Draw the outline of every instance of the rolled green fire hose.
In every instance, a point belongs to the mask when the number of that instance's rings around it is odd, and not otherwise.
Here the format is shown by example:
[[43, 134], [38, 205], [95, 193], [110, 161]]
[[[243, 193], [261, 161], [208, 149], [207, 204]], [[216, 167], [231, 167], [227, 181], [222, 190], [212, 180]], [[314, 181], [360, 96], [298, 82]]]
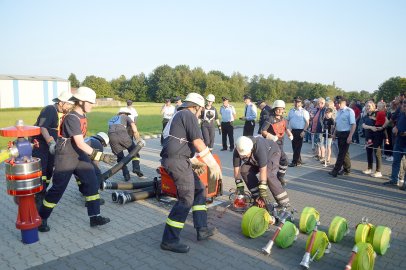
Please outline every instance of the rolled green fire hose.
[[276, 236], [275, 243], [276, 245], [281, 248], [287, 248], [291, 246], [294, 242], [296, 240], [298, 233], [299, 235], [299, 231], [297, 228], [292, 222], [288, 221], [286, 221], [277, 237]]
[[390, 246], [391, 230], [390, 228], [383, 226], [377, 226], [375, 229], [371, 244], [372, 244], [374, 251], [380, 255], [384, 255], [389, 247]]
[[260, 208], [256, 206], [251, 206], [244, 214], [242, 220], [241, 226], [243, 235], [244, 235], [251, 238], [256, 238], [264, 234], [267, 229], [268, 229], [271, 218], [270, 214], [263, 208]]
[[357, 249], [358, 249], [357, 253], [353, 262], [352, 261], [351, 269], [356, 270], [372, 270], [374, 267], [375, 259], [376, 255], [372, 246], [370, 243], [369, 243], [360, 242], [356, 244]]
[[316, 209], [312, 207], [305, 207], [302, 212], [300, 217], [299, 226], [300, 231], [307, 234], [311, 233], [319, 221], [320, 216]]
[[[322, 258], [326, 250], [329, 245], [329, 241], [327, 236], [325, 232], [321, 231], [317, 231], [316, 234], [314, 243], [310, 254], [312, 258], [318, 250], [318, 252], [314, 260], [318, 261], [319, 260]], [[307, 250], [310, 243], [311, 237], [312, 239], [312, 234], [310, 234], [307, 240], [306, 245], [306, 250]]]
[[329, 227], [328, 234], [328, 239], [332, 242], [340, 242], [347, 233], [348, 231], [348, 224], [346, 219], [342, 217], [336, 216], [332, 221]]
[[390, 246], [391, 230], [389, 227], [383, 226], [379, 226], [375, 227], [375, 226], [369, 223], [360, 223], [357, 227], [355, 237], [355, 243], [370, 243], [376, 253], [380, 255], [384, 255], [389, 247]]

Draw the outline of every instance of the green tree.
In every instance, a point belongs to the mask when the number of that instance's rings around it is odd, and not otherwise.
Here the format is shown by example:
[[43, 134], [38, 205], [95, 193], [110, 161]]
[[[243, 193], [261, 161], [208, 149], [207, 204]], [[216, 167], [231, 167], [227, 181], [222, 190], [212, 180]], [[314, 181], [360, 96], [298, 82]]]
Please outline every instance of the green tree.
[[85, 86], [89, 87], [95, 91], [97, 95], [98, 98], [108, 97], [112, 97], [113, 96], [113, 92], [110, 84], [106, 79], [92, 75], [86, 77], [82, 84]]
[[127, 81], [126, 77], [123, 75], [122, 74], [119, 78], [113, 79], [110, 82], [111, 87], [114, 94], [118, 96], [121, 96], [124, 89], [123, 90], [123, 86]]
[[148, 95], [153, 101], [158, 102], [163, 102], [165, 98], [169, 98], [174, 96], [175, 92], [176, 84], [175, 79], [173, 75], [173, 70], [170, 66], [166, 65], [158, 66], [149, 77], [148, 80]]
[[376, 98], [376, 100], [380, 100], [391, 101], [403, 91], [406, 91], [406, 78], [402, 78], [398, 76], [399, 77], [393, 77], [387, 80], [379, 86], [378, 90], [374, 92], [374, 94]]
[[142, 73], [138, 75], [135, 75], [129, 80], [123, 83], [122, 89], [123, 88], [121, 96], [124, 99], [130, 99], [136, 101], [142, 102], [149, 101], [148, 94], [148, 89], [147, 80], [144, 73]]
[[70, 87], [77, 88], [80, 86], [80, 82], [79, 81], [74, 73], [71, 73], [68, 78], [69, 82], [70, 81], [71, 85], [72, 86]]

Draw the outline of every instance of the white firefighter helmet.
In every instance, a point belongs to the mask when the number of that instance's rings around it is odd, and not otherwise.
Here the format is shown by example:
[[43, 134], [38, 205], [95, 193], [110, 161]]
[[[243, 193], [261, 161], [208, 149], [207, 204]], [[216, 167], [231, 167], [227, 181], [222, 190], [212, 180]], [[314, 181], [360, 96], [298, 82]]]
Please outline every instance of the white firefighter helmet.
[[206, 98], [206, 100], [210, 102], [214, 102], [215, 100], [215, 96], [213, 94], [209, 94]]
[[81, 101], [86, 101], [90, 103], [95, 104], [96, 102], [96, 95], [95, 91], [88, 87], [82, 86], [78, 88], [75, 94], [73, 94], [73, 98], [74, 98]]
[[129, 108], [127, 107], [121, 107], [119, 110], [118, 114], [125, 114], [130, 115], [131, 113]]
[[284, 101], [282, 100], [275, 100], [272, 106], [272, 108], [285, 108], [285, 106], [286, 106]]
[[184, 104], [183, 102], [182, 107], [186, 107], [190, 106], [190, 103], [193, 103], [201, 107], [204, 107], [205, 105], [204, 97], [197, 93], [189, 93], [184, 100]]
[[103, 145], [104, 146], [106, 147], [109, 143], [109, 139], [108, 135], [104, 132], [99, 132], [96, 134], [96, 138], [97, 136], [101, 141]]
[[238, 138], [236, 142], [236, 148], [239, 155], [244, 156], [250, 154], [253, 148], [253, 141], [249, 138], [245, 136], [242, 136]]
[[72, 93], [69, 91], [64, 91], [60, 93], [58, 97], [53, 99], [52, 101], [56, 103], [61, 102], [65, 102], [71, 104], [75, 104], [70, 100], [72, 97]]

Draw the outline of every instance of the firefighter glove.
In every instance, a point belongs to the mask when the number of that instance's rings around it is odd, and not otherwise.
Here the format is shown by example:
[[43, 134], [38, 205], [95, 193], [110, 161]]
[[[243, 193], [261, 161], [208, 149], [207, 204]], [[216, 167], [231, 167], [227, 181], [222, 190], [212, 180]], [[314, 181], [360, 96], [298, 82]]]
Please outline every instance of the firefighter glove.
[[208, 147], [205, 148], [207, 149], [205, 149], [199, 153], [199, 155], [206, 164], [208, 167], [209, 174], [209, 178], [212, 180], [217, 180], [222, 179], [222, 173], [220, 167], [217, 162], [214, 158], [210, 151]]
[[117, 159], [118, 158], [114, 155], [108, 154], [104, 154], [101, 152], [94, 149], [91, 155], [90, 156], [91, 160], [100, 161], [102, 161], [108, 164], [112, 165], [116, 163]]
[[190, 159], [190, 160], [192, 164], [192, 168], [195, 173], [199, 176], [205, 172], [205, 168], [206, 164], [202, 162], [201, 162], [196, 158], [198, 157], [194, 157]]
[[244, 183], [242, 179], [235, 179], [236, 188], [238, 196], [239, 195], [244, 195]]
[[268, 196], [267, 189], [268, 187], [266, 183], [260, 183], [258, 187], [259, 189], [259, 194], [260, 198], [264, 199], [264, 201], [266, 200]]
[[49, 150], [49, 152], [53, 155], [55, 154], [55, 150], [56, 144], [55, 140], [52, 140], [48, 142]]
[[272, 133], [268, 133], [266, 137], [266, 139], [271, 140], [275, 142], [278, 140], [278, 137], [275, 135], [270, 134]]

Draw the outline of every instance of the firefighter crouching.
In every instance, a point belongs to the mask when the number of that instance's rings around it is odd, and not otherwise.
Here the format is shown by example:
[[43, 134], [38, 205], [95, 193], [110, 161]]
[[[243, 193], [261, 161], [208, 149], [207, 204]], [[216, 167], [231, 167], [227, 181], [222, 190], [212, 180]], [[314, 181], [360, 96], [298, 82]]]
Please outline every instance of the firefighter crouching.
[[[117, 157], [117, 161], [120, 162], [124, 157], [123, 150], [128, 150], [130, 153], [136, 146], [132, 138], [135, 137], [137, 141], [141, 139], [135, 123], [129, 116], [131, 113], [127, 107], [123, 107], [119, 109], [118, 115], [117, 115], [110, 119], [108, 123], [109, 127], [108, 135], [110, 140], [110, 144], [112, 151]], [[138, 153], [132, 160], [133, 169], [139, 177], [144, 176], [140, 170], [140, 157]], [[123, 175], [125, 181], [130, 181], [130, 174], [128, 169], [125, 164], [122, 169]]]
[[[233, 153], [233, 158], [234, 176], [238, 194], [244, 195], [244, 181], [252, 195], [253, 199], [262, 207], [264, 203], [268, 203], [268, 198], [267, 188], [268, 186], [275, 200], [279, 206], [287, 206], [289, 202], [289, 198], [287, 192], [285, 191], [277, 177], [277, 173], [279, 169], [279, 162], [281, 154], [281, 151], [276, 142], [260, 137], [254, 137], [240, 136], [236, 142], [236, 148]], [[257, 175], [259, 172], [259, 180]]]
[[185, 99], [179, 110], [170, 120], [164, 130], [163, 148], [160, 155], [162, 158], [161, 163], [173, 180], [176, 186], [178, 195], [178, 200], [172, 209], [167, 219], [163, 235], [161, 246], [162, 249], [180, 253], [187, 253], [190, 247], [180, 242], [180, 234], [191, 207], [193, 214], [193, 222], [197, 232], [197, 241], [205, 240], [216, 233], [216, 228], [208, 228], [207, 223], [207, 211], [205, 193], [205, 188], [197, 175], [192, 169], [192, 164], [198, 162], [197, 158], [193, 158], [196, 151], [208, 167], [209, 173], [209, 178], [218, 180], [222, 178], [220, 167], [203, 141], [201, 132], [198, 126], [198, 118], [205, 103], [203, 98], [200, 94], [194, 93], [189, 93]]
[[83, 194], [86, 198], [87, 204], [87, 211], [90, 218], [90, 227], [107, 224], [111, 219], [100, 216], [100, 196], [98, 192], [99, 186], [95, 171], [93, 166], [91, 160], [103, 161], [110, 164], [114, 163], [115, 159], [114, 155], [104, 154], [94, 149], [84, 142], [84, 138], [87, 131], [87, 122], [86, 113], [90, 112], [93, 105], [96, 101], [96, 93], [91, 89], [87, 87], [79, 87], [77, 91], [72, 98], [74, 102], [74, 107], [72, 111], [64, 116], [61, 124], [56, 147], [55, 160], [55, 167], [52, 185], [45, 197], [39, 213], [42, 219], [42, 223], [38, 228], [39, 231], [44, 232], [51, 230], [47, 224], [47, 220], [54, 208], [61, 198], [66, 188], [73, 173], [77, 175], [83, 185]]

